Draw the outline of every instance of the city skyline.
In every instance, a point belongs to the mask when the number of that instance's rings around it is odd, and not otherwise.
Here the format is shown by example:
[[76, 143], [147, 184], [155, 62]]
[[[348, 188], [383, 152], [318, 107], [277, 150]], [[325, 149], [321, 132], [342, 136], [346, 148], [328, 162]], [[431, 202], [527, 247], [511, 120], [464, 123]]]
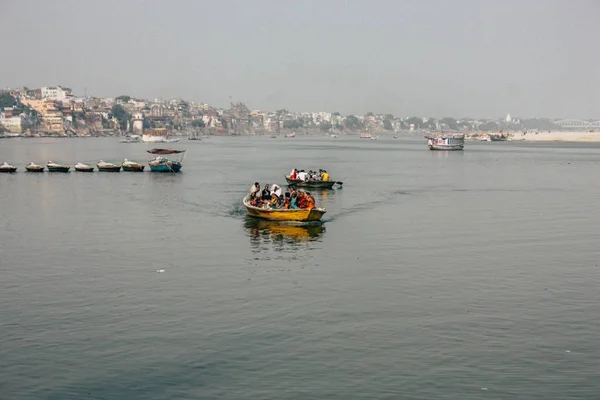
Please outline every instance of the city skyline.
[[[0, 34], [14, 38], [10, 61], [0, 64], [0, 87], [67, 85], [77, 93], [104, 97], [126, 95], [142, 98], [181, 98], [227, 108], [230, 100], [243, 101], [252, 109], [289, 109], [297, 112], [323, 110], [349, 115], [371, 112], [411, 116], [497, 118], [507, 114], [531, 117], [598, 119], [600, 77], [595, 71], [600, 55], [590, 50], [600, 30], [595, 21], [600, 5], [592, 1], [579, 1], [569, 4], [558, 1], [505, 2], [501, 3], [468, 1], [427, 3], [378, 1], [348, 4], [339, 0], [322, 4], [315, 1], [285, 4], [264, 0], [251, 3], [233, 1], [214, 3], [181, 1], [173, 5], [152, 1], [87, 3], [69, 1], [14, 3], [5, 5], [0, 20]], [[577, 26], [563, 22], [577, 19]]]

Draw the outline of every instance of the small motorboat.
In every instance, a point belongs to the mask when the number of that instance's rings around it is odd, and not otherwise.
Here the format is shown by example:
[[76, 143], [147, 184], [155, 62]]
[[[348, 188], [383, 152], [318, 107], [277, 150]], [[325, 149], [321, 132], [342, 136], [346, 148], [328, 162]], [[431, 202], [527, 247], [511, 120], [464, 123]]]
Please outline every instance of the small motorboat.
[[145, 167], [145, 166], [136, 162], [125, 159], [121, 166], [123, 170], [123, 171], [136, 172], [143, 172]]
[[68, 166], [56, 163], [49, 161], [46, 166], [47, 167], [49, 172], [60, 172], [64, 173], [69, 172], [70, 168], [70, 166]]
[[89, 165], [78, 162], [74, 167], [75, 170], [79, 172], [92, 172], [94, 171], [94, 167]]
[[197, 136], [190, 136], [189, 135], [188, 140], [197, 140], [197, 141], [201, 140], [201, 138]]
[[30, 172], [43, 172], [45, 168], [44, 166], [38, 165], [33, 162], [32, 162], [24, 168], [27, 170], [25, 171]]
[[332, 189], [337, 182], [340, 186], [344, 183], [337, 181], [333, 180], [325, 181], [314, 181], [292, 180], [289, 176], [285, 176], [286, 181], [289, 187], [290, 186], [302, 188], [325, 189]]
[[17, 168], [16, 166], [11, 165], [6, 162], [5, 162], [1, 165], [0, 166], [0, 172], [5, 173], [11, 173], [16, 172]]
[[319, 221], [326, 212], [326, 210], [321, 208], [303, 209], [269, 209], [256, 207], [250, 204], [249, 199], [249, 195], [243, 198], [243, 204], [245, 207], [249, 216], [273, 221], [292, 222], [314, 222]]
[[100, 161], [97, 165], [98, 170], [101, 172], [120, 172], [121, 168], [121, 165], [118, 165], [100, 160]]
[[[182, 163], [185, 156], [185, 150], [179, 150], [155, 148], [151, 150], [147, 150], [147, 152], [156, 156], [149, 160], [149, 164], [151, 172], [167, 172], [176, 173], [180, 171], [182, 167]], [[167, 155], [171, 155], [173, 159], [165, 157]]]

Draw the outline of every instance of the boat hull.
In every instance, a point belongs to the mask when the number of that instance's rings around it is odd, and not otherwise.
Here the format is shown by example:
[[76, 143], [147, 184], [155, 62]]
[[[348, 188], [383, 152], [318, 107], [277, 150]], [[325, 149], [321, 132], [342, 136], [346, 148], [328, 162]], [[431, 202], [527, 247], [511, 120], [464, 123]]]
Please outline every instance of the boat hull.
[[75, 171], [80, 172], [92, 172], [94, 171], [94, 167], [74, 167]]
[[8, 167], [4, 168], [0, 168], [0, 173], [13, 173], [17, 171], [17, 167]]
[[460, 144], [455, 144], [457, 145], [430, 145], [429, 148], [430, 150], [441, 151], [457, 151], [464, 150], [464, 145]]
[[287, 176], [285, 176], [288, 186], [292, 186], [302, 188], [325, 189], [332, 189], [336, 182], [337, 181], [306, 181], [292, 180]]
[[102, 167], [98, 166], [97, 167], [100, 172], [120, 172], [121, 168], [121, 166], [106, 166]]
[[313, 222], [320, 221], [322, 217], [326, 212], [324, 209], [315, 208], [311, 209], [264, 209], [252, 206], [247, 202], [247, 198], [244, 198], [243, 203], [249, 216], [266, 220], [285, 222]]
[[122, 167], [123, 171], [132, 172], [143, 172], [145, 167], [144, 165], [127, 165], [129, 166], [122, 165]]
[[53, 167], [47, 166], [48, 170], [48, 172], [52, 172], [65, 173], [69, 172], [70, 168], [69, 166], [61, 166]]
[[44, 167], [40, 166], [38, 167], [25, 167], [26, 171], [29, 172], [39, 173], [44, 172]]
[[177, 173], [181, 170], [182, 166], [181, 164], [174, 162], [170, 162], [172, 163], [162, 164], [149, 164], [151, 172], [173, 173]]

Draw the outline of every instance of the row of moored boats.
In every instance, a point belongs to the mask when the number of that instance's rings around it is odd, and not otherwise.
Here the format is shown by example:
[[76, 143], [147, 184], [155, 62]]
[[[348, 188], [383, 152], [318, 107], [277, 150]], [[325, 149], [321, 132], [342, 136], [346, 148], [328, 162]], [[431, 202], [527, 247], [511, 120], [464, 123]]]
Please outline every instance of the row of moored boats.
[[[143, 172], [145, 168], [143, 164], [126, 159], [121, 163], [112, 163], [101, 160], [95, 166], [79, 162], [73, 166], [58, 163], [50, 161], [45, 165], [39, 165], [33, 162], [24, 167], [27, 172], [43, 172], [46, 170], [49, 172], [60, 172], [64, 173], [69, 172], [72, 168], [76, 171], [81, 172], [93, 172], [96, 168], [101, 172], [120, 172], [121, 170], [132, 172]], [[158, 149], [152, 149], [147, 152], [153, 154], [153, 158], [149, 160], [148, 164], [152, 172], [179, 172], [182, 166], [185, 150]], [[5, 173], [13, 173], [17, 171], [18, 167], [5, 162], [0, 167], [0, 172]], [[173, 155], [167, 159], [166, 155]]]
[[[39, 165], [33, 162], [24, 167], [27, 172], [44, 172], [46, 169], [49, 172], [69, 172], [72, 168], [76, 171], [81, 172], [93, 172], [96, 168], [102, 172], [118, 172], [122, 171], [140, 172], [144, 171], [145, 166], [139, 163], [125, 159], [124, 163], [118, 164], [112, 163], [101, 160], [95, 166], [79, 162], [72, 167], [70, 166], [50, 161], [45, 165]], [[0, 172], [9, 173], [16, 172], [18, 168], [5, 162], [0, 167]]]

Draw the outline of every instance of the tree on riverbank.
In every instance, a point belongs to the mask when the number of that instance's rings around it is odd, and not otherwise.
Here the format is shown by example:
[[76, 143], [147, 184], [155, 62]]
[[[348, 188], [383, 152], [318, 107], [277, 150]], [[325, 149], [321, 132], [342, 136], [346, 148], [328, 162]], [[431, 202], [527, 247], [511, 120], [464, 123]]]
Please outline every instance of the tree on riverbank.
[[0, 93], [0, 108], [6, 108], [14, 106], [16, 103], [16, 99], [9, 93]]
[[114, 104], [111, 111], [112, 116], [119, 122], [119, 127], [120, 125], [121, 130], [126, 130], [127, 128], [128, 121], [130, 120], [131, 116], [122, 106], [118, 104]]

